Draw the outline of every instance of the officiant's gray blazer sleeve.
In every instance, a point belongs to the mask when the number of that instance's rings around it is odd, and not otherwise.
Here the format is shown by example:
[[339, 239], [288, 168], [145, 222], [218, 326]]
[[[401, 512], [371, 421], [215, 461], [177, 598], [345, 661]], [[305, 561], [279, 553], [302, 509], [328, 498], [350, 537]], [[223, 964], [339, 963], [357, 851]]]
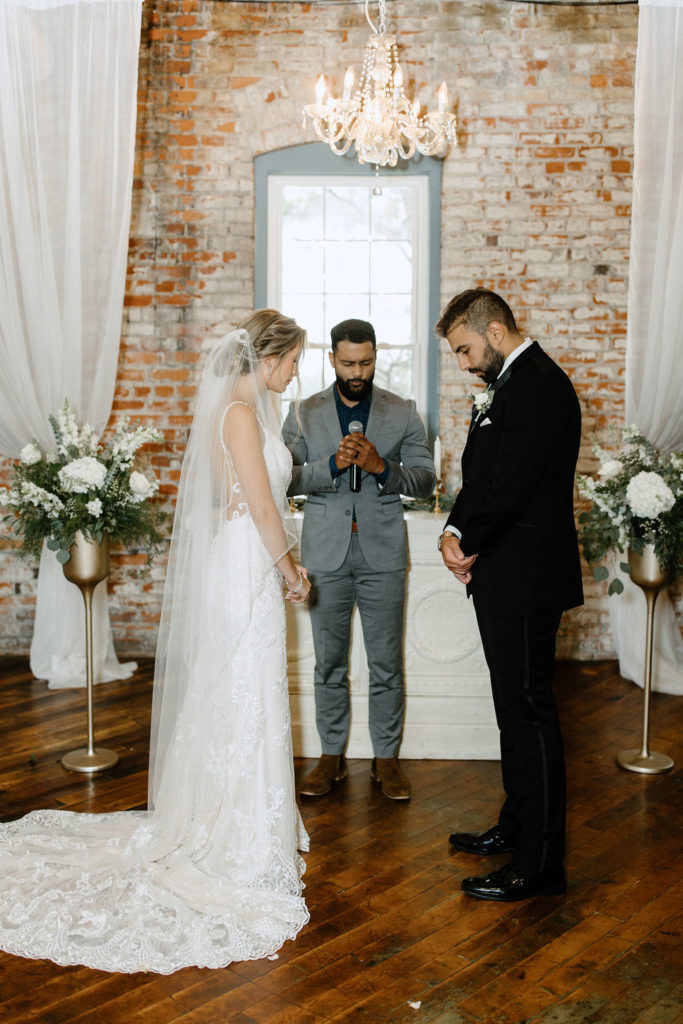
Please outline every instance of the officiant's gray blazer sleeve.
[[306, 437], [298, 423], [293, 405], [291, 405], [282, 430], [283, 440], [291, 452], [293, 461], [292, 478], [287, 492], [290, 496], [316, 492], [337, 491], [340, 478], [333, 479], [330, 471], [329, 458], [335, 451], [341, 437], [341, 429], [336, 444], [329, 443], [329, 453], [321, 455], [318, 453], [309, 461], [310, 452]]

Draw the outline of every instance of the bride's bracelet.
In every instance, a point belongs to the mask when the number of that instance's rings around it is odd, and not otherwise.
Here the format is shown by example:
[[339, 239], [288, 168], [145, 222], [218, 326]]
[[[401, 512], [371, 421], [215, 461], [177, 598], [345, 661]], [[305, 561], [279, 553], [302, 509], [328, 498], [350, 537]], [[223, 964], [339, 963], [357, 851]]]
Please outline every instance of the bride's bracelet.
[[297, 587], [292, 587], [288, 582], [288, 586], [287, 595], [297, 595], [301, 593], [303, 589], [304, 582], [304, 578], [300, 570], [298, 573], [299, 583]]

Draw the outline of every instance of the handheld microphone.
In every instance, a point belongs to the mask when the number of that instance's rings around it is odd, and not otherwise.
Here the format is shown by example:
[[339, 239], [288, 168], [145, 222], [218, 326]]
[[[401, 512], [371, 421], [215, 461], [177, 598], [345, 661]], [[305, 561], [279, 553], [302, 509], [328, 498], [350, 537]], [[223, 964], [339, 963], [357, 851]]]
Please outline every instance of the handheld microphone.
[[[351, 492], [356, 493], [360, 492], [361, 488], [361, 471], [358, 465], [354, 464], [350, 466], [350, 488]], [[358, 433], [362, 433], [364, 428], [361, 422], [354, 420], [349, 423], [349, 434]]]

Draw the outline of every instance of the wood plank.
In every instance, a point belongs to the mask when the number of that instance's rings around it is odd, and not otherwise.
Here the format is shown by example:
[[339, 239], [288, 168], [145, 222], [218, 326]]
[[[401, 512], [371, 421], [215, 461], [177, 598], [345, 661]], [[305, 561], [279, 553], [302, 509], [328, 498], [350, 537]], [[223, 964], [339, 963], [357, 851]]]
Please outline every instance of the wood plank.
[[[0, 955], [0, 1020], [13, 1024], [413, 1024], [584, 1024], [681, 1024], [683, 921], [683, 835], [679, 823], [683, 814], [683, 701], [664, 694], [653, 701], [653, 736], [677, 762], [672, 774], [646, 777], [620, 771], [613, 760], [618, 749], [637, 742], [642, 712], [642, 692], [618, 676], [614, 662], [585, 663], [558, 663], [557, 694], [564, 726], [569, 774], [568, 861], [569, 889], [567, 895], [507, 905], [472, 900], [459, 891], [462, 878], [492, 864], [449, 849], [447, 836], [456, 829], [482, 829], [494, 821], [502, 794], [498, 762], [406, 762], [405, 769], [413, 781], [414, 800], [402, 805], [385, 800], [370, 779], [368, 760], [349, 761], [349, 777], [325, 799], [300, 801], [312, 845], [305, 882], [312, 923], [273, 960], [240, 963], [215, 971], [190, 968], [167, 977], [153, 974], [118, 975]], [[51, 691], [31, 677], [26, 658], [0, 657], [0, 794], [3, 821], [43, 806], [92, 812], [146, 807], [147, 753], [153, 662], [143, 659], [134, 678], [97, 686], [97, 741], [118, 746], [122, 762], [106, 774], [91, 779], [63, 771], [59, 756], [83, 741], [84, 691]], [[294, 767], [299, 780], [312, 764], [299, 760]]]

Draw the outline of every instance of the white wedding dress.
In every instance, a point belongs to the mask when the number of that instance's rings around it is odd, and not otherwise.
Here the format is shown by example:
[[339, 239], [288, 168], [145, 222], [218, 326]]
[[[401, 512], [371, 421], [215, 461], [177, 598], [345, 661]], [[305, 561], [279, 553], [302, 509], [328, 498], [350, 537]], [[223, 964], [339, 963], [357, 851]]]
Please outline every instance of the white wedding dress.
[[[309, 920], [301, 893], [304, 864], [298, 851], [309, 847], [295, 800], [286, 663], [285, 614], [281, 579], [236, 485], [210, 547], [205, 571], [204, 606], [199, 618], [203, 632], [161, 768], [153, 811], [92, 814], [42, 810], [0, 827], [0, 949], [23, 956], [117, 972], [153, 971], [166, 974], [191, 965], [218, 968], [234, 961], [271, 956]], [[263, 451], [273, 497], [282, 505], [291, 473], [291, 456], [277, 434], [265, 432]]]

